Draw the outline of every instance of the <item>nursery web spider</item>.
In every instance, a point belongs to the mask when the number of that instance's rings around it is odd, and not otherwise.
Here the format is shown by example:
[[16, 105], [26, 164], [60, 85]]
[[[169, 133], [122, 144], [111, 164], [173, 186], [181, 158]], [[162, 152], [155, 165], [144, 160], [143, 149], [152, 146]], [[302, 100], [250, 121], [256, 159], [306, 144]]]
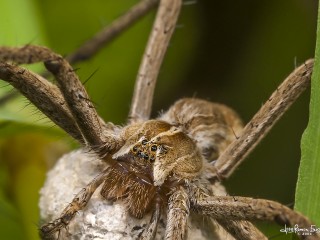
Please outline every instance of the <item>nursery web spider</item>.
[[[279, 118], [309, 84], [314, 60], [309, 60], [294, 70], [272, 95], [248, 124], [243, 129], [241, 121], [235, 112], [226, 106], [194, 98], [188, 98], [177, 101], [170, 109], [155, 120], [149, 120], [154, 87], [163, 57], [176, 23], [181, 5], [181, 0], [161, 0], [151, 35], [141, 65], [136, 83], [128, 125], [123, 127], [116, 126], [111, 123], [105, 123], [98, 115], [85, 89], [74, 70], [66, 59], [44, 47], [28, 45], [18, 48], [0, 47], [0, 78], [8, 82], [23, 94], [56, 124], [93, 153], [104, 165], [99, 174], [80, 191], [66, 207], [59, 217], [40, 227], [40, 233], [43, 239], [59, 238], [64, 230], [67, 230], [77, 212], [85, 208], [93, 194], [100, 185], [102, 197], [108, 200], [123, 200], [127, 210], [133, 218], [143, 218], [148, 212], [152, 213], [149, 225], [140, 231], [139, 239], [151, 239], [155, 238], [159, 221], [166, 209], [166, 222], [165, 239], [183, 239], [187, 238], [188, 222], [190, 212], [209, 217], [236, 239], [267, 239], [250, 221], [257, 220], [273, 221], [282, 225], [293, 226], [297, 224], [301, 227], [309, 228], [312, 223], [304, 216], [279, 203], [269, 200], [223, 195], [216, 193], [221, 181], [228, 178], [248, 154]], [[44, 78], [10, 62], [21, 64], [43, 62], [48, 71], [56, 77], [57, 85], [52, 84]], [[304, 239], [320, 239], [317, 234], [306, 236], [298, 236]], [[158, 2], [151, 1], [141, 1], [141, 5], [148, 3], [150, 8]], [[73, 57], [68, 57], [69, 61], [74, 61]]]

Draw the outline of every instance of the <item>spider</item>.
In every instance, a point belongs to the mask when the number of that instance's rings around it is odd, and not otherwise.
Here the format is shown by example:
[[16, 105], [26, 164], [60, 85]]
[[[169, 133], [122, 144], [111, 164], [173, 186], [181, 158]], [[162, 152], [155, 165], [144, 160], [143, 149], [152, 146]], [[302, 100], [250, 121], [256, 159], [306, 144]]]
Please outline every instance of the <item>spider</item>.
[[[237, 239], [267, 239], [250, 221], [255, 220], [263, 220], [274, 221], [282, 225], [295, 226], [308, 228], [313, 224], [306, 217], [274, 201], [241, 197], [215, 195], [221, 181], [228, 177], [274, 123], [307, 86], [309, 82], [313, 64], [312, 60], [307, 61], [290, 75], [243, 130], [241, 121], [233, 110], [225, 106], [194, 98], [188, 98], [177, 101], [171, 108], [157, 119], [149, 120], [152, 93], [161, 62], [177, 19], [181, 4], [180, 0], [161, 0], [152, 33], [140, 68], [128, 125], [123, 127], [116, 126], [111, 123], [105, 123], [98, 115], [84, 87], [70, 64], [61, 56], [44, 47], [28, 45], [20, 48], [0, 47], [0, 77], [14, 86], [54, 122], [90, 151], [105, 164], [101, 172], [80, 191], [66, 207], [58, 218], [41, 226], [40, 233], [43, 239], [59, 238], [62, 231], [67, 228], [77, 212], [85, 208], [94, 192], [101, 186], [100, 193], [104, 199], [114, 201], [120, 199], [124, 201], [127, 211], [135, 218], [143, 218], [148, 212], [152, 213], [150, 222], [140, 234], [139, 239], [154, 239], [162, 212], [166, 211], [166, 222], [165, 239], [183, 239], [187, 238], [188, 220], [191, 211], [211, 218]], [[44, 62], [45, 66], [57, 79], [57, 86], [40, 76], [9, 62], [14, 62], [18, 64], [40, 62]], [[320, 239], [317, 234], [299, 237], [307, 239]]]

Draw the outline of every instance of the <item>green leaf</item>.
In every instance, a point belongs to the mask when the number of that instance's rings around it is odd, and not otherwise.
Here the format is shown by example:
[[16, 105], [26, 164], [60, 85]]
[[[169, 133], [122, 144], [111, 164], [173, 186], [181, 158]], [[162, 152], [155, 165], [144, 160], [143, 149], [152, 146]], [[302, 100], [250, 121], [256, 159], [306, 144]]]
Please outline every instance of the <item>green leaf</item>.
[[5, 190], [5, 185], [6, 187], [8, 181], [10, 181], [9, 179], [7, 166], [1, 162], [0, 163], [0, 223], [2, 227], [1, 228], [0, 233], [2, 237], [13, 239], [23, 239], [23, 231], [21, 231], [22, 225], [21, 218], [16, 208], [10, 200], [6, 195]]
[[36, 1], [14, 0], [6, 1], [8, 0], [0, 0], [1, 12], [0, 18], [1, 22], [1, 29], [2, 33], [0, 36], [0, 41], [1, 45], [11, 45], [16, 46], [22, 44], [30, 43], [37, 44], [44, 44], [44, 35], [42, 30], [41, 21], [39, 21], [39, 14], [37, 8]]
[[302, 137], [301, 145], [302, 155], [299, 171], [296, 193], [296, 200], [295, 209], [305, 214], [320, 228], [320, 20], [319, 16], [320, 10], [320, 6], [319, 4], [318, 15], [317, 37], [316, 46], [315, 61], [311, 83], [311, 89], [310, 112], [308, 125]]
[[[39, 158], [32, 156], [35, 161], [26, 163], [22, 161], [21, 167], [17, 166], [10, 166], [10, 159], [5, 153], [11, 147], [11, 153], [18, 153], [15, 143], [11, 141], [8, 136], [26, 130], [33, 131], [43, 129], [35, 126], [48, 126], [49, 122], [32, 107], [26, 107], [27, 103], [24, 97], [20, 96], [0, 105], [0, 226], [1, 224], [0, 233], [1, 239], [10, 239], [17, 240], [21, 239], [32, 240], [39, 239], [37, 230], [38, 216], [37, 200], [39, 187], [43, 181], [45, 167], [41, 167]], [[1, 28], [0, 41], [1, 46], [18, 46], [30, 43], [35, 44], [44, 44], [44, 34], [37, 4], [38, 1], [32, 0], [0, 0], [0, 26]], [[13, 91], [6, 82], [0, 81], [0, 99]], [[37, 71], [41, 70], [40, 65], [34, 65], [31, 70]], [[32, 182], [28, 181], [32, 175]], [[26, 155], [27, 150], [21, 154]]]
[[[8, 1], [4, 0], [0, 0], [0, 7], [1, 11], [0, 18], [0, 24], [1, 28], [0, 43], [3, 46], [18, 46], [30, 43], [35, 44], [45, 44], [45, 36], [37, 7], [36, 1], [14, 0]], [[48, 125], [48, 120], [38, 121], [44, 118], [41, 113], [35, 113], [35, 108], [28, 106], [27, 101], [21, 96], [14, 98], [5, 104], [1, 104], [0, 109], [0, 125], [8, 121], [20, 123], [27, 123], [37, 125]], [[0, 98], [5, 97], [13, 91], [12, 88], [6, 82], [0, 81]], [[42, 69], [41, 65], [35, 65], [31, 67], [31, 69], [38, 72]]]

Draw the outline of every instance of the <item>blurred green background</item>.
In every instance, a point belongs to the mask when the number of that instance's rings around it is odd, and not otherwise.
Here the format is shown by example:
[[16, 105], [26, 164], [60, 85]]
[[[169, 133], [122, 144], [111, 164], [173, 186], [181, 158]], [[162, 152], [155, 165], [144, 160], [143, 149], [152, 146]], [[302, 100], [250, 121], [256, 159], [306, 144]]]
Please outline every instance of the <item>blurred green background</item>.
[[[237, 110], [246, 123], [282, 81], [296, 66], [314, 55], [317, 5], [317, 0], [271, 0], [219, 1], [215, 0], [199, 1], [185, 1], [177, 28], [161, 70], [155, 95], [153, 116], [157, 116], [160, 110], [165, 110], [176, 100], [182, 97], [194, 96], [227, 104]], [[46, 170], [52, 166], [57, 158], [75, 146], [75, 142], [55, 127], [28, 103], [23, 97], [4, 103], [0, 103], [0, 239], [37, 239], [38, 215], [37, 202], [39, 190], [44, 180]], [[111, 1], [91, 0], [66, 1], [60, 0], [0, 0], [0, 44], [15, 46], [31, 43], [45, 45], [64, 55], [71, 52], [138, 1], [134, 0]], [[308, 118], [308, 92], [306, 92], [281, 120], [226, 184], [230, 194], [271, 199], [290, 205], [294, 203], [294, 194], [300, 155], [300, 139]], [[111, 121], [117, 124], [125, 124], [129, 108], [135, 79], [154, 16], [154, 11], [107, 46], [92, 59], [77, 65], [79, 77], [84, 81], [97, 70], [93, 77], [86, 83], [86, 87], [99, 112], [106, 121]], [[271, 224], [264, 224], [268, 236], [276, 236], [275, 239], [290, 239], [290, 236], [279, 235], [279, 228]], [[0, 98], [12, 90], [5, 82], [0, 81]], [[42, 66], [38, 65], [32, 69], [41, 72]]]

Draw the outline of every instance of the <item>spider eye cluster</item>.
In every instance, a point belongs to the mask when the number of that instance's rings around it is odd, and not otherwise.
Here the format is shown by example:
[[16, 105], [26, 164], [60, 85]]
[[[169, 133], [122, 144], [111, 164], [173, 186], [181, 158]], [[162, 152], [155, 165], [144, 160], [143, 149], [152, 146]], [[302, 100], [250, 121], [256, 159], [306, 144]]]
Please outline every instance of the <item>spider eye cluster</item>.
[[135, 145], [131, 149], [134, 155], [141, 159], [148, 160], [151, 162], [154, 162], [155, 160], [155, 156], [158, 149], [161, 149], [161, 146], [158, 146], [154, 143], [150, 142], [146, 139], [142, 139], [144, 140], [140, 141]]

